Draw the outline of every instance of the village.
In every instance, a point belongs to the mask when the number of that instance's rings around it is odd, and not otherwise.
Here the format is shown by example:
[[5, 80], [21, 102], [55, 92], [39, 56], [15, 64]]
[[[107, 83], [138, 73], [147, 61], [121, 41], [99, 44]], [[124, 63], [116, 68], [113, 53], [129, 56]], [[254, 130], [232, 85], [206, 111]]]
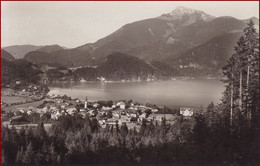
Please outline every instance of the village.
[[164, 107], [153, 105], [144, 105], [136, 102], [123, 100], [117, 101], [89, 101], [87, 97], [83, 100], [77, 99], [78, 98], [73, 99], [65, 95], [64, 96], [54, 95], [45, 95], [43, 98], [43, 94], [38, 91], [39, 87], [35, 87], [31, 87], [33, 90], [29, 88], [25, 89], [20, 92], [5, 92], [4, 97], [16, 97], [22, 94], [25, 96], [34, 96], [38, 99], [33, 101], [41, 100], [35, 104], [30, 104], [31, 100], [27, 100], [24, 105], [23, 102], [18, 102], [22, 105], [9, 104], [1, 102], [2, 109], [1, 114], [1, 120], [4, 125], [8, 125], [9, 127], [14, 126], [18, 127], [22, 125], [26, 125], [35, 126], [38, 122], [43, 121], [48, 124], [49, 127], [53, 121], [59, 120], [60, 117], [68, 115], [73, 116], [79, 116], [83, 119], [87, 117], [91, 119], [96, 118], [101, 128], [105, 128], [108, 126], [118, 125], [121, 126], [125, 123], [129, 129], [134, 128], [139, 129], [144, 120], [147, 123], [156, 123], [160, 125], [164, 119], [168, 124], [173, 124], [179, 117], [189, 118], [194, 115], [194, 110], [190, 108], [182, 108], [176, 113], [164, 113]]

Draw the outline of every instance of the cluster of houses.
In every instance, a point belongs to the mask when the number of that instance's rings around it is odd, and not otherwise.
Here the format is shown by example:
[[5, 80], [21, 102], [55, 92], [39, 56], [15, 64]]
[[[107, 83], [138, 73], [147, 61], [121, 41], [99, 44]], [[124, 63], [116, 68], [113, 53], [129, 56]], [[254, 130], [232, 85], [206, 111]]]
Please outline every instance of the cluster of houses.
[[46, 91], [47, 90], [43, 87], [32, 84], [29, 85], [25, 87], [20, 90], [14, 90], [10, 88], [5, 88], [5, 89], [1, 91], [1, 96], [28, 96], [32, 98], [40, 98], [44, 97], [44, 95]]
[[[63, 97], [52, 95], [47, 97], [45, 100], [46, 101], [40, 108], [32, 107], [27, 108], [19, 110], [22, 113], [26, 113], [29, 115], [34, 112], [37, 113], [41, 116], [46, 113], [51, 114], [51, 119], [55, 120], [59, 119], [62, 115], [69, 115], [73, 116], [78, 115], [84, 118], [87, 116], [91, 118], [96, 118], [101, 127], [104, 128], [108, 125], [119, 125], [126, 124], [130, 128], [136, 127], [136, 128], [140, 127], [144, 120], [148, 123], [155, 122], [159, 124], [165, 119], [167, 123], [173, 124], [175, 120], [179, 116], [172, 114], [167, 114], [159, 113], [158, 107], [154, 106], [147, 106], [140, 104], [131, 102], [121, 101], [110, 101], [110, 103], [104, 102], [91, 102], [87, 100], [82, 101], [78, 99], [72, 99], [67, 97]], [[191, 117], [193, 114], [193, 110], [189, 108], [180, 108], [180, 115], [187, 117]]]
[[[42, 100], [45, 96], [47, 89], [44, 87], [38, 86], [33, 84], [29, 84], [18, 90], [16, 90], [9, 88], [5, 88], [1, 90], [1, 108], [7, 108], [7, 110], [9, 106], [18, 105], [27, 103], [31, 103], [37, 101]], [[8, 98], [9, 102], [5, 102], [8, 100], [3, 98]], [[14, 100], [11, 100], [12, 99]]]

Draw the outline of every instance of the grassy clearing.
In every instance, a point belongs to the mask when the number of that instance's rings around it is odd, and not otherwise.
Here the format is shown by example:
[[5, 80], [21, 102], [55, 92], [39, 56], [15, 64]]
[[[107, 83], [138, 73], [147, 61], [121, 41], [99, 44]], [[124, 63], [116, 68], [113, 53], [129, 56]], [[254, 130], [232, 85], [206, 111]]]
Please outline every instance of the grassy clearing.
[[1, 102], [7, 103], [8, 104], [17, 103], [29, 101], [31, 100], [30, 97], [26, 96], [1, 96]]
[[44, 100], [45, 99], [42, 100], [29, 103], [22, 104], [11, 106], [1, 108], [5, 110], [5, 111], [9, 111], [13, 112], [19, 110], [21, 108], [29, 108], [31, 106], [37, 107], [42, 104], [43, 104]]
[[[9, 120], [8, 122], [3, 122], [3, 124], [2, 122], [3, 126], [8, 126], [6, 127], [11, 128], [13, 126], [18, 130], [21, 130], [22, 127], [26, 127], [24, 128], [29, 127], [35, 127], [39, 124], [28, 124], [16, 125], [10, 125], [10, 124]], [[53, 124], [44, 124], [44, 127], [47, 132], [49, 131], [52, 125]]]

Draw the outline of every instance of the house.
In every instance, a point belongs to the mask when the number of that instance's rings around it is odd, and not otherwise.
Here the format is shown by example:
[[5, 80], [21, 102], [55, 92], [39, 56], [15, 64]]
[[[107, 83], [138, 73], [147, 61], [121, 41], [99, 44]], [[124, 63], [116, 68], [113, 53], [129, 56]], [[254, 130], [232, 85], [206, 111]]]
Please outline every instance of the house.
[[114, 125], [118, 124], [119, 120], [120, 119], [114, 118], [109, 118], [111, 119], [107, 119], [106, 124], [109, 125]]
[[71, 115], [74, 115], [77, 111], [78, 110], [74, 107], [71, 107], [67, 109], [67, 113]]
[[142, 113], [142, 114], [138, 117], [142, 119], [146, 118], [146, 113]]
[[101, 126], [106, 124], [106, 120], [104, 119], [99, 119], [98, 122], [100, 126], [101, 124]]
[[61, 109], [65, 109], [66, 107], [65, 103], [64, 105], [63, 103], [61, 106]]
[[130, 121], [130, 117], [129, 119], [126, 115], [122, 115], [120, 118], [123, 124], [124, 123], [129, 123]]
[[94, 103], [93, 106], [95, 108], [96, 108], [100, 105], [98, 103]]
[[64, 102], [64, 100], [62, 99], [56, 99], [56, 102], [59, 103], [59, 104]]
[[18, 110], [22, 113], [24, 113], [26, 112], [22, 109]]
[[126, 104], [122, 101], [121, 101], [117, 103], [117, 106], [121, 107], [119, 108], [121, 109], [125, 109], [126, 108]]
[[91, 116], [97, 116], [95, 114], [96, 110], [92, 109], [87, 112], [87, 114]]
[[180, 114], [184, 116], [185, 117], [191, 117], [194, 113], [193, 109], [189, 108], [185, 108], [184, 107], [180, 108]]
[[113, 104], [112, 107], [112, 109], [116, 108], [116, 105]]
[[137, 117], [137, 114], [135, 113], [129, 113], [129, 116], [132, 117]]
[[118, 118], [120, 117], [120, 112], [118, 111], [113, 111], [112, 114], [113, 117]]
[[79, 112], [78, 115], [80, 115], [83, 119], [86, 118], [86, 112]]
[[153, 113], [158, 112], [158, 109], [153, 109], [151, 110]]
[[102, 106], [102, 109], [105, 110], [111, 110], [112, 108], [107, 106], [106, 108], [106, 106]]
[[87, 110], [86, 109], [82, 109], [81, 107], [80, 112], [86, 112]]
[[154, 120], [160, 122], [164, 119], [163, 118], [167, 119], [166, 118], [165, 114], [150, 114], [148, 120], [151, 119], [149, 120]]
[[51, 114], [51, 119], [57, 119], [61, 116], [63, 115], [61, 113], [57, 111], [56, 113]]
[[31, 109], [30, 111], [29, 109], [26, 113], [29, 115], [32, 113]]
[[15, 83], [16, 85], [20, 85], [21, 83], [18, 79]]

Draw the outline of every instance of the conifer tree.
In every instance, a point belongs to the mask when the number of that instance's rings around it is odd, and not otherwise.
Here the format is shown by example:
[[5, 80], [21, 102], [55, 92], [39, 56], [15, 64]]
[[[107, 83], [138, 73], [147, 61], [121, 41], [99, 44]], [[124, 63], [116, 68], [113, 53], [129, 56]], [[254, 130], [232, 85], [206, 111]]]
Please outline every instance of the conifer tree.
[[34, 151], [32, 145], [32, 143], [29, 143], [26, 148], [26, 150], [23, 157], [23, 163], [26, 164], [33, 164], [34, 162], [34, 156], [35, 158]]
[[17, 152], [16, 159], [16, 164], [22, 164], [24, 153], [23, 147], [21, 147], [21, 149]]
[[1, 165], [5, 165], [6, 163], [6, 157], [3, 149], [1, 152]]
[[[223, 73], [228, 79], [224, 81], [229, 84], [226, 89], [227, 96], [231, 99], [226, 102], [231, 104], [228, 107], [230, 108], [230, 122], [231, 126], [235, 114], [241, 115], [243, 125], [251, 124], [252, 118], [252, 114], [259, 112], [259, 103], [258, 99], [259, 99], [258, 95], [259, 89], [259, 40], [258, 36], [259, 36], [254, 27], [254, 23], [251, 19], [247, 26], [244, 30], [244, 35], [239, 39], [235, 48], [235, 52], [232, 56], [228, 61], [227, 65], [223, 67]], [[239, 112], [234, 112], [234, 107], [235, 109], [237, 105]]]

